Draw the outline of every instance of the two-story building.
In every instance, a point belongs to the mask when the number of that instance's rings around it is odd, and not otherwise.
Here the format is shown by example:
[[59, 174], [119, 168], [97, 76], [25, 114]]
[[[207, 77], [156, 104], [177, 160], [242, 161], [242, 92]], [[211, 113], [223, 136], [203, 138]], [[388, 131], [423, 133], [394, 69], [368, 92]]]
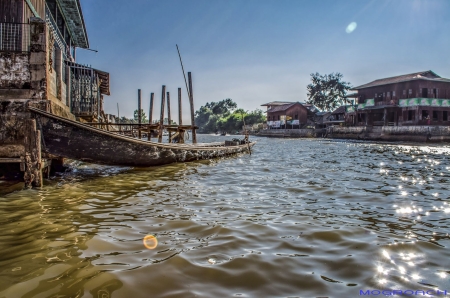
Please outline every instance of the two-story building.
[[[54, 114], [75, 120], [98, 121], [102, 114], [102, 95], [109, 95], [109, 73], [76, 63], [76, 49], [89, 49], [89, 42], [81, 7], [79, 0], [0, 0], [0, 172], [5, 163], [19, 163], [22, 170], [25, 166], [26, 157], [35, 151], [29, 143], [30, 139], [40, 140], [40, 136], [33, 118], [27, 107], [32, 106], [38, 107]], [[40, 185], [39, 177], [31, 173], [29, 178]], [[40, 169], [42, 165], [36, 165], [37, 161], [32, 161], [34, 169]]]
[[420, 125], [450, 125], [449, 119], [450, 107], [450, 79], [443, 78], [431, 71], [426, 71], [392, 77], [376, 80], [366, 84], [353, 88], [357, 93], [346, 96], [356, 98], [357, 103], [356, 116], [356, 125], [379, 126], [385, 126], [389, 125], [393, 126]]
[[310, 104], [306, 104], [298, 102], [285, 102], [276, 101], [267, 103], [260, 106], [267, 106], [267, 123], [269, 128], [298, 128], [308, 123], [308, 119], [312, 119], [314, 117], [314, 113], [318, 111], [316, 107]]

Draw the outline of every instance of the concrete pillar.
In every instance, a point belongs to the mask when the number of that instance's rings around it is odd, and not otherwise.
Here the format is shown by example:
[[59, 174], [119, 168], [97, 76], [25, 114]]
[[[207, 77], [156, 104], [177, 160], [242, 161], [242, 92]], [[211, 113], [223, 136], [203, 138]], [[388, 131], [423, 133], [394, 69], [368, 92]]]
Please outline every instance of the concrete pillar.
[[47, 86], [47, 70], [49, 61], [47, 44], [48, 44], [47, 26], [44, 20], [34, 17], [30, 18], [30, 64], [31, 84], [31, 88], [33, 91], [33, 99], [48, 99]]
[[62, 84], [63, 80], [62, 75], [63, 59], [62, 50], [57, 47], [55, 47], [55, 60], [56, 70], [55, 68], [56, 74], [56, 89], [57, 87], [56, 93], [56, 97], [61, 100], [62, 98], [62, 91], [61, 93], [62, 88]]
[[70, 68], [69, 66], [65, 66], [66, 70], [65, 72], [66, 76], [65, 78], [66, 88], [66, 104], [69, 108], [71, 111], [71, 77]]

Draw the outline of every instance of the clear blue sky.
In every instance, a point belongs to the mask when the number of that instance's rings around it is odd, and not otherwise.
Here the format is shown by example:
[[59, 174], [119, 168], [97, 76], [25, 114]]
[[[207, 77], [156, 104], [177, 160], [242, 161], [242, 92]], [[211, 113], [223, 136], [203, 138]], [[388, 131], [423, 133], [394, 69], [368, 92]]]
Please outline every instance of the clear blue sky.
[[[189, 105], [175, 44], [179, 45], [186, 71], [191, 71], [193, 76], [195, 109], [208, 102], [231, 98], [241, 107], [247, 110], [253, 110], [270, 101], [307, 101], [306, 87], [310, 82], [310, 74], [316, 72], [323, 74], [338, 72], [344, 74], [344, 80], [355, 86], [380, 78], [427, 70], [432, 70], [444, 77], [450, 78], [450, 1], [446, 0], [222, 0], [131, 0], [81, 0], [91, 48], [100, 51], [96, 53], [79, 49], [76, 61], [109, 72], [111, 77], [111, 96], [105, 96], [105, 109], [107, 113], [117, 114], [116, 104], [119, 103], [121, 116], [131, 117], [137, 106], [137, 88], [143, 89], [143, 107], [148, 115], [150, 92], [154, 92], [156, 101], [153, 117], [159, 118], [159, 108], [161, 97], [161, 86], [166, 85], [171, 94], [171, 115], [177, 115], [176, 99], [177, 87], [183, 87], [183, 112], [185, 123], [189, 123]], [[356, 23], [356, 29], [349, 33], [347, 29], [352, 22]]]

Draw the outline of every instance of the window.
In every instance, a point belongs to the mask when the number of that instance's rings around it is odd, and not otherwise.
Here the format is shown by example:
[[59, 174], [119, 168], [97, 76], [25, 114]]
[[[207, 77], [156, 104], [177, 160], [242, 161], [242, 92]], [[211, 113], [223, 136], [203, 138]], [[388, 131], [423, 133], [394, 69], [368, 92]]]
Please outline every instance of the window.
[[427, 120], [429, 115], [429, 112], [426, 110], [422, 110], [422, 120]]
[[428, 90], [426, 88], [422, 88], [422, 96], [423, 98], [427, 98], [428, 94]]
[[409, 89], [408, 92], [408, 94], [412, 95], [412, 89]]
[[432, 114], [433, 118], [431, 119], [434, 121], [438, 121], [438, 111], [433, 111]]
[[295, 114], [294, 119], [297, 120], [298, 120], [298, 114]]
[[280, 115], [278, 115], [278, 120], [280, 120]]
[[395, 97], [396, 96], [396, 92], [394, 91], [392, 91], [392, 96]]
[[390, 98], [390, 92], [387, 92], [386, 94], [387, 98]]
[[410, 121], [414, 120], [414, 112], [413, 110], [409, 110], [408, 113], [408, 115], [407, 120]]
[[406, 96], [406, 90], [403, 90], [403, 95]]
[[443, 111], [443, 121], [448, 121], [448, 111]]

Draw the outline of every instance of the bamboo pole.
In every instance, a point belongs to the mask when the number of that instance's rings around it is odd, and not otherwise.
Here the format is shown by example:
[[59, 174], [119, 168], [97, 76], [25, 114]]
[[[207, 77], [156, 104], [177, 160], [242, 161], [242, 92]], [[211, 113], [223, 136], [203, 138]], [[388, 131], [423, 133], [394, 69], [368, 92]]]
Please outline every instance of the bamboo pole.
[[[151, 93], [150, 98], [149, 116], [149, 124], [152, 124], [153, 118], [152, 116], [153, 112], [154, 93]], [[147, 138], [150, 142], [151, 138], [151, 130], [149, 125], [148, 132], [148, 138]]]
[[158, 138], [158, 142], [161, 143], [162, 141], [163, 130], [164, 122], [164, 111], [166, 86], [164, 84], [162, 87], [161, 102], [161, 106], [160, 123], [159, 134]]
[[195, 127], [195, 114], [194, 109], [193, 96], [192, 79], [191, 72], [188, 72], [189, 90], [189, 96], [191, 115], [191, 121], [192, 129], [191, 127], [192, 133], [192, 141], [195, 145], [197, 143]]
[[179, 50], [178, 45], [176, 45], [179, 56], [180, 62], [181, 65], [184, 78], [186, 87], [187, 88], [188, 96], [190, 96], [189, 94], [190, 92], [190, 88], [189, 90], [188, 85], [187, 83], [185, 73], [184, 71], [184, 67], [182, 61], [181, 55]]
[[[141, 89], [138, 89], [138, 124], [140, 125], [142, 124], [141, 109], [141, 103], [142, 105], [141, 98]], [[139, 130], [138, 133], [138, 138], [141, 139], [141, 130]]]

